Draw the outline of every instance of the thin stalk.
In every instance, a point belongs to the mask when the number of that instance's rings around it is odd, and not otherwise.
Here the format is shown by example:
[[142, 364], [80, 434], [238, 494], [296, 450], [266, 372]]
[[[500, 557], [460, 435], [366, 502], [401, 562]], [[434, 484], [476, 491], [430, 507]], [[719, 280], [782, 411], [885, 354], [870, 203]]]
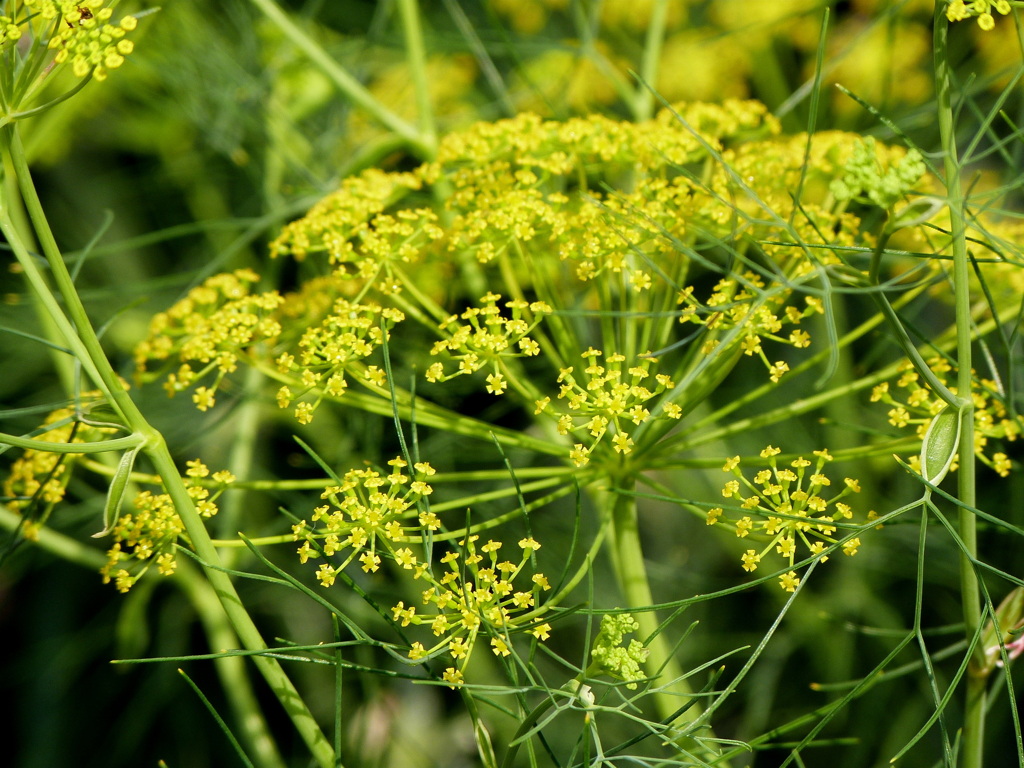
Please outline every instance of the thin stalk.
[[432, 149], [417, 129], [380, 103], [364, 86], [334, 60], [306, 33], [295, 24], [273, 0], [252, 0], [253, 4], [314, 64], [318, 67], [349, 100], [366, 111], [380, 123], [407, 141], [416, 153], [426, 158], [431, 157]]
[[[972, 397], [972, 361], [969, 271], [964, 215], [964, 203], [956, 141], [952, 100], [952, 88], [948, 44], [949, 23], [945, 15], [946, 3], [936, 1], [934, 13], [934, 61], [939, 129], [944, 158], [944, 171], [951, 225], [953, 260], [953, 277], [957, 339], [958, 395], [963, 404], [959, 450], [958, 497], [963, 504], [972, 507], [976, 506], [976, 482], [974, 445], [974, 411]], [[965, 549], [959, 554], [961, 597], [966, 636], [969, 640], [975, 636], [983, 617], [978, 580], [972, 564], [977, 554], [977, 533], [975, 516], [961, 507], [958, 511], [958, 528]], [[986, 682], [984, 677], [968, 675], [967, 680], [963, 732], [959, 765], [963, 768], [980, 768], [983, 764], [983, 747]], [[979, 643], [973, 647], [975, 662], [983, 661], [984, 652]]]

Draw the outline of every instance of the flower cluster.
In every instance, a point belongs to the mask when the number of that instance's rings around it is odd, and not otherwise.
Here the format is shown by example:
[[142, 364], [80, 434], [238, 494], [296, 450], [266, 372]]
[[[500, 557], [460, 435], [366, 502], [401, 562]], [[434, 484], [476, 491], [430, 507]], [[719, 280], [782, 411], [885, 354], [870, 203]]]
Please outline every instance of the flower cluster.
[[[81, 454], [64, 454], [28, 449], [13, 461], [3, 483], [2, 492], [7, 508], [19, 514], [26, 515], [34, 508], [42, 510], [44, 514], [30, 516], [23, 530], [26, 538], [33, 538], [37, 532], [38, 520], [45, 517], [46, 513], [64, 499], [74, 465], [81, 458]], [[98, 392], [82, 394], [78, 408], [62, 408], [49, 413], [35, 440], [56, 443], [89, 443], [108, 437], [117, 431], [112, 428], [93, 426], [80, 419], [82, 412], [87, 412], [90, 405], [97, 401]]]
[[68, 61], [75, 76], [84, 77], [90, 74], [97, 80], [104, 80], [110, 71], [121, 66], [134, 47], [133, 41], [126, 39], [126, 34], [137, 27], [137, 19], [133, 16], [126, 16], [116, 23], [111, 23], [113, 12], [112, 7], [103, 7], [105, 0], [26, 0], [25, 5], [36, 11], [43, 22], [53, 24], [54, 32], [48, 43], [49, 48], [56, 51], [54, 60], [58, 65]]
[[414, 576], [430, 585], [422, 592], [422, 602], [428, 609], [420, 614], [414, 606], [406, 607], [402, 601], [393, 608], [394, 619], [404, 626], [411, 624], [429, 626], [436, 640], [430, 649], [415, 641], [408, 654], [413, 661], [446, 651], [456, 663], [445, 670], [444, 680], [454, 687], [462, 682], [464, 670], [479, 637], [488, 637], [491, 652], [500, 657], [510, 656], [511, 635], [525, 632], [542, 641], [550, 637], [551, 625], [534, 618], [540, 593], [552, 589], [544, 573], [532, 572], [527, 589], [517, 588], [516, 580], [526, 573], [535, 553], [542, 546], [533, 538], [523, 538], [517, 543], [521, 554], [517, 562], [499, 559], [502, 541], [489, 540], [478, 547], [479, 536], [474, 534], [458, 541], [459, 550], [448, 550], [440, 560], [445, 572], [439, 576], [431, 568], [419, 567]]
[[491, 394], [500, 395], [508, 388], [502, 365], [512, 358], [537, 356], [540, 352], [540, 345], [528, 335], [553, 309], [543, 302], [527, 302], [523, 300], [511, 300], [504, 303], [511, 316], [503, 315], [499, 303], [502, 297], [497, 294], [489, 293], [480, 299], [480, 306], [468, 308], [459, 315], [448, 316], [438, 327], [445, 337], [434, 344], [430, 355], [446, 354], [449, 358], [458, 362], [458, 369], [447, 374], [443, 363], [435, 362], [426, 371], [427, 380], [433, 382], [445, 381], [460, 375], [469, 374], [489, 368], [486, 387]]
[[842, 201], [864, 199], [884, 209], [888, 209], [905, 198], [920, 182], [927, 168], [918, 150], [912, 150], [887, 168], [881, 167], [874, 137], [868, 137], [856, 144], [842, 175], [831, 183], [830, 189], [836, 199]]
[[404, 568], [414, 568], [418, 562], [411, 549], [400, 545], [415, 541], [422, 535], [439, 530], [441, 524], [436, 515], [425, 508], [424, 502], [434, 489], [425, 481], [436, 471], [427, 462], [415, 463], [411, 474], [404, 471], [409, 465], [404, 459], [397, 457], [388, 462], [390, 470], [386, 475], [373, 468], [354, 469], [345, 473], [340, 484], [325, 488], [320, 498], [330, 502], [316, 508], [311, 518], [313, 527], [304, 520], [293, 527], [294, 538], [303, 542], [297, 551], [302, 562], [323, 557], [330, 559], [341, 552], [341, 564], [321, 563], [316, 576], [324, 586], [332, 586], [338, 574], [356, 559], [365, 572], [376, 572], [380, 567], [382, 554], [387, 554]]
[[405, 319], [398, 309], [381, 307], [375, 304], [357, 304], [339, 297], [330, 311], [319, 324], [306, 330], [298, 342], [299, 357], [287, 352], [277, 358], [277, 369], [284, 374], [294, 374], [303, 389], [295, 394], [287, 384], [278, 389], [277, 404], [283, 408], [289, 407], [295, 400], [311, 392], [317, 393], [314, 399], [300, 402], [295, 406], [295, 417], [302, 425], [311, 422], [315, 411], [325, 396], [340, 398], [348, 388], [347, 372], [359, 376], [363, 383], [380, 388], [386, 384], [386, 375], [381, 367], [364, 363], [389, 337], [391, 327]]
[[[720, 105], [684, 104], [639, 124], [599, 116], [551, 122], [529, 114], [473, 126], [443, 138], [434, 161], [404, 172], [364, 171], [286, 227], [271, 246], [273, 256], [293, 255], [312, 276], [292, 294], [253, 293], [256, 276], [245, 270], [213, 278], [154, 321], [150, 336], [138, 349], [139, 368], [159, 361], [169, 394], [191, 387], [198, 408], [209, 408], [226, 375], [240, 362], [259, 367], [277, 380], [276, 402], [307, 425], [323, 402], [337, 400], [381, 413], [363, 397], [390, 399], [395, 390], [384, 374], [381, 348], [387, 341], [390, 363], [439, 385], [459, 379], [492, 395], [503, 395], [556, 424], [567, 460], [577, 467], [613, 465], [655, 455], [661, 439], [746, 356], [759, 358], [772, 382], [778, 383], [790, 367], [769, 345], [810, 346], [805, 320], [824, 309], [809, 287], [823, 267], [842, 266], [871, 243], [848, 196], [890, 205], [917, 189], [920, 162], [904, 149], [862, 142], [855, 134], [832, 132], [785, 138], [763, 104], [733, 101]], [[319, 512], [304, 554], [344, 548], [364, 565], [378, 566], [380, 554], [395, 558], [402, 539], [421, 534], [399, 520], [411, 509], [385, 493], [402, 511], [355, 520], [342, 508]], [[416, 411], [424, 414], [447, 394], [434, 387], [417, 387]], [[319, 575], [325, 583], [336, 577], [338, 566], [324, 563]], [[393, 482], [366, 472], [345, 482]], [[747, 265], [741, 270], [721, 264], [722, 253]], [[773, 536], [791, 527], [774, 522], [763, 531]], [[487, 424], [464, 424], [468, 433], [482, 434]], [[366, 391], [358, 398], [344, 395], [356, 383]], [[697, 386], [675, 391], [694, 372]], [[444, 418], [477, 418], [452, 412]]]
[[462, 682], [462, 671], [480, 634], [490, 637], [491, 650], [498, 656], [510, 655], [509, 637], [512, 632], [528, 631], [541, 641], [549, 636], [551, 626], [530, 619], [516, 623], [519, 617], [535, 608], [538, 593], [551, 588], [543, 573], [533, 573], [529, 590], [517, 589], [514, 581], [526, 570], [540, 544], [530, 537], [518, 542], [522, 554], [518, 563], [498, 558], [502, 543], [491, 539], [478, 547], [479, 535], [468, 535], [438, 560], [444, 573], [438, 575], [432, 558], [419, 555], [412, 548], [442, 530], [441, 520], [425, 504], [433, 489], [424, 480], [435, 473], [429, 463], [416, 463], [409, 474], [407, 461], [398, 457], [389, 462], [390, 471], [386, 474], [371, 468], [347, 471], [340, 485], [327, 487], [321, 496], [330, 503], [316, 508], [309, 524], [305, 520], [293, 526], [293, 536], [302, 542], [297, 551], [301, 562], [324, 558], [315, 575], [324, 587], [332, 586], [340, 573], [355, 561], [367, 573], [376, 573], [386, 557], [397, 568], [430, 585], [421, 593], [426, 612], [400, 602], [393, 608], [394, 620], [402, 626], [427, 625], [439, 640], [429, 650], [420, 642], [413, 643], [408, 654], [413, 661], [446, 651], [457, 663], [446, 671], [444, 679], [454, 686]]
[[979, 26], [982, 30], [988, 31], [994, 28], [995, 24], [994, 12], [1007, 16], [1013, 7], [1009, 0], [948, 0], [946, 12], [947, 19], [952, 22], [960, 21], [969, 18], [976, 18]]
[[[676, 386], [669, 376], [659, 373], [652, 375], [652, 368], [659, 361], [649, 354], [640, 355], [627, 367], [627, 358], [620, 354], [605, 355], [592, 347], [580, 355], [584, 365], [578, 373], [574, 367], [563, 368], [558, 377], [560, 388], [556, 400], [564, 407], [558, 408], [549, 396], [536, 401], [536, 414], [544, 413], [557, 419], [559, 433], [565, 435], [582, 433], [587, 441], [574, 444], [569, 456], [578, 468], [589, 463], [592, 451], [609, 434], [614, 453], [627, 455], [633, 451], [634, 441], [630, 434], [632, 429], [652, 419], [651, 407], [655, 407], [658, 396]], [[676, 403], [664, 402], [656, 410], [656, 417], [677, 420], [682, 416], [682, 408]]]
[[649, 652], [638, 639], [632, 638], [624, 645], [626, 635], [637, 631], [641, 627], [630, 613], [621, 614], [609, 614], [602, 617], [600, 629], [594, 640], [591, 652], [592, 663], [599, 671], [625, 681], [628, 689], [637, 689], [637, 681], [644, 678], [643, 666]]
[[[288, 225], [270, 247], [275, 255], [289, 253], [301, 260], [314, 253], [327, 253], [330, 263], [348, 274], [377, 279], [385, 287], [404, 274], [404, 265], [431, 262], [443, 276], [453, 263], [452, 254], [468, 254], [485, 264], [503, 256], [513, 258], [515, 274], [528, 285], [553, 273], [546, 254], [553, 253], [576, 264], [574, 271], [582, 280], [607, 271], [623, 275], [630, 283], [643, 285], [651, 279], [632, 272], [652, 272], [640, 255], [679, 258], [664, 232], [682, 233], [687, 221], [700, 215], [688, 204], [694, 188], [674, 171], [676, 167], [707, 159], [705, 144], [722, 149], [735, 136], [756, 133], [774, 135], [779, 126], [760, 103], [732, 101], [721, 106], [689, 105], [681, 109], [689, 129], [667, 111], [654, 120], [634, 125], [597, 116], [561, 122], [543, 121], [531, 113], [492, 123], [481, 123], [442, 139], [436, 160], [408, 173], [386, 174], [374, 169], [342, 183], [342, 188], [313, 207], [307, 216]], [[425, 185], [442, 187], [446, 196], [444, 229], [432, 209], [411, 205]], [[619, 187], [622, 175], [634, 168], [645, 168], [651, 182], [623, 195], [601, 192], [604, 183]], [[699, 196], [700, 205], [712, 205], [713, 197]], [[610, 216], [618, 211], [644, 215]], [[396, 233], [397, 222], [406, 226]]]
[[[134, 512], [120, 516], [111, 530], [114, 542], [107, 552], [107, 562], [101, 570], [104, 583], [113, 581], [118, 591], [125, 593], [155, 564], [160, 575], [172, 575], [176, 568], [175, 547], [185, 528], [169, 495], [142, 491], [133, 500]], [[235, 479], [229, 471], [220, 471], [212, 473], [201, 460], [187, 461], [186, 487], [200, 515], [206, 518], [214, 516], [217, 512], [216, 500]]]
[[165, 370], [176, 362], [181, 364], [166, 376], [164, 387], [170, 396], [192, 387], [209, 374], [216, 374], [211, 384], [198, 386], [193, 393], [193, 400], [199, 410], [204, 411], [215, 405], [215, 395], [225, 376], [236, 369], [243, 350], [258, 342], [275, 339], [281, 332], [281, 326], [271, 314], [283, 301], [276, 291], [254, 295], [250, 293], [251, 286], [260, 279], [253, 271], [245, 269], [211, 277], [191, 291], [168, 311], [155, 315], [150, 324], [148, 337], [137, 346], [135, 353], [137, 375], [145, 379], [147, 364], [155, 361], [163, 364]]
[[393, 285], [391, 269], [414, 260], [423, 248], [444, 235], [437, 223], [437, 215], [428, 207], [404, 207], [390, 214], [389, 209], [423, 186], [422, 177], [411, 173], [387, 173], [377, 169], [369, 169], [361, 174], [344, 180], [339, 189], [316, 204], [305, 217], [286, 226], [270, 246], [271, 256], [289, 255], [300, 261], [311, 255], [325, 254], [338, 273], [351, 278], [355, 277], [387, 287]]
[[[1024, 431], [1024, 420], [1021, 415], [1008, 413], [999, 382], [978, 378], [973, 392], [975, 428], [975, 455], [982, 462], [1003, 477], [1008, 477], [1013, 464], [1004, 451], [991, 451], [990, 440], [1016, 441]], [[870, 400], [890, 406], [887, 416], [889, 424], [900, 429], [913, 428], [917, 437], [923, 438], [933, 417], [943, 409], [945, 402], [922, 383], [920, 375], [908, 360], [901, 363], [900, 375], [892, 382], [883, 382], [874, 386]], [[956, 377], [956, 370], [943, 358], [933, 357], [927, 361], [928, 366], [945, 385], [948, 376]], [[914, 455], [909, 458], [910, 466], [919, 471], [920, 456]], [[950, 391], [956, 395], [956, 387], [950, 387]], [[955, 460], [949, 469], [955, 469], [957, 465]]]
[[22, 29], [15, 21], [12, 17], [5, 15], [0, 15], [0, 46], [9, 42], [15, 42], [21, 38], [22, 34]]
[[[790, 307], [793, 292], [814, 268], [839, 262], [838, 249], [864, 243], [857, 216], [836, 206], [828, 185], [843, 173], [858, 144], [855, 135], [834, 132], [814, 137], [780, 137], [778, 122], [757, 102], [729, 101], [721, 105], [689, 104], [661, 111], [654, 120], [632, 124], [598, 116], [556, 122], [528, 114], [471, 127], [443, 138], [434, 161], [407, 172], [364, 171], [286, 227], [270, 247], [273, 255], [317, 260], [325, 270], [289, 295], [250, 293], [256, 276], [245, 270], [213, 278], [155, 321], [136, 355], [140, 369], [159, 361], [169, 394], [194, 387], [193, 399], [202, 410], [211, 407], [224, 378], [242, 358], [267, 370], [277, 362], [278, 402], [307, 424], [322, 399], [337, 397], [354, 380], [387, 397], [380, 370], [365, 360], [400, 318], [409, 318], [389, 349], [418, 368], [427, 352], [439, 359], [425, 366], [427, 380], [440, 383], [481, 370], [490, 394], [517, 393], [527, 404], [543, 398], [564, 382], [527, 381], [515, 359], [543, 355], [556, 371], [567, 369], [582, 348], [602, 348], [608, 356], [669, 347], [678, 341], [677, 319], [701, 326], [699, 352], [733, 362], [740, 353], [760, 357], [775, 382], [789, 364], [768, 358], [762, 347], [766, 339], [802, 348], [810, 344], [808, 333], [795, 325], [822, 307], [814, 298]], [[692, 286], [705, 284], [708, 269], [719, 269], [699, 252], [719, 244], [773, 263], [775, 273], [749, 270], [721, 280], [706, 299]], [[483, 299], [467, 309], [459, 288], [478, 289]], [[875, 152], [891, 167], [902, 155], [879, 145]], [[803, 184], [799, 211], [790, 190]], [[626, 408], [644, 407], [641, 389]], [[530, 365], [531, 376], [544, 366]]]
[[[837, 543], [835, 536], [839, 521], [853, 519], [853, 509], [841, 499], [860, 491], [859, 484], [855, 479], [845, 478], [841, 490], [827, 500], [821, 493], [833, 483], [822, 471], [833, 458], [826, 450], [814, 451], [814, 463], [801, 456], [781, 468], [776, 458], [782, 451], [769, 445], [759, 455], [768, 462], [768, 467], [758, 471], [750, 481], [741, 471], [739, 455], [729, 459], [722, 469], [735, 477], [724, 485], [721, 495], [738, 503], [730, 508], [714, 507], [707, 512], [707, 525], [714, 525], [729, 518], [738, 538], [761, 534], [768, 543], [759, 549], [749, 549], [741, 556], [742, 568], [749, 572], [755, 571], [763, 558], [774, 550], [792, 567], [797, 557], [797, 546], [801, 542], [810, 554], [824, 563], [828, 558], [823, 553], [826, 547]], [[785, 591], [793, 592], [801, 581], [793, 569], [780, 576], [780, 585]], [[843, 553], [851, 557], [856, 553], [861, 543], [859, 537], [845, 539], [841, 546]]]
[[719, 345], [723, 334], [738, 328], [742, 333], [736, 338], [745, 355], [759, 357], [768, 370], [770, 381], [777, 383], [790, 366], [784, 361], [769, 362], [761, 344], [766, 339], [803, 349], [810, 345], [810, 335], [803, 329], [795, 328], [785, 337], [780, 335], [785, 326], [797, 326], [805, 318], [824, 311], [821, 299], [811, 296], [805, 297], [803, 310], [785, 303], [786, 293], [768, 293], [763, 291], [763, 281], [754, 273], [747, 273], [738, 278], [723, 278], [716, 286], [706, 302], [701, 303], [694, 296], [694, 288], [688, 287], [679, 292], [676, 303], [684, 305], [679, 318], [680, 322], [702, 325], [709, 332], [700, 351], [709, 356]]

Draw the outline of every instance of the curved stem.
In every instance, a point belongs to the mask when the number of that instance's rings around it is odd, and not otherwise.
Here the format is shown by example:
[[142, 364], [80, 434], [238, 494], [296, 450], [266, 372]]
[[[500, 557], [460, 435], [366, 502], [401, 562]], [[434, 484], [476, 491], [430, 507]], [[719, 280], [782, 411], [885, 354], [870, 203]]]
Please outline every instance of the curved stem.
[[[224, 656], [214, 660], [220, 681], [240, 729], [257, 765], [261, 768], [285, 768], [285, 764], [271, 733], [245, 667], [245, 660], [237, 656]], [[175, 577], [176, 583], [187, 595], [201, 622], [209, 645], [213, 650], [237, 647], [238, 641], [211, 585], [189, 562], [180, 562]]]
[[[242, 603], [229, 575], [221, 569], [220, 558], [178, 472], [162, 435], [146, 424], [149, 435], [147, 454], [164, 483], [192, 545], [192, 549], [203, 564], [206, 575], [243, 646], [249, 650], [262, 650], [268, 648], [258, 629]], [[336, 762], [333, 748], [323, 734], [308, 708], [277, 660], [266, 656], [254, 656], [253, 661], [289, 715], [317, 763], [323, 768], [335, 768], [341, 764]]]
[[[284, 764], [244, 671], [244, 660], [237, 656], [225, 656], [214, 660], [225, 692], [257, 763], [262, 768], [283, 768]], [[211, 648], [234, 648], [237, 644], [237, 639], [226, 622], [224, 614], [211, 588], [187, 561], [180, 563], [173, 582], [187, 595], [204, 627]], [[105, 557], [96, 548], [83, 545], [73, 538], [45, 527], [39, 530], [32, 544], [57, 557], [95, 572], [104, 565]], [[0, 530], [16, 531], [24, 520], [20, 515], [0, 506]], [[151, 571], [144, 578], [160, 578]]]
[[87, 443], [63, 443], [44, 441], [21, 437], [0, 432], [0, 445], [8, 445], [26, 450], [32, 450], [51, 453], [84, 454], [100, 453], [114, 451], [130, 450], [138, 447], [141, 442], [140, 438], [134, 435], [102, 441]]
[[[108, 401], [153, 464], [171, 498], [196, 554], [204, 564], [206, 574], [239, 638], [248, 650], [261, 650], [267, 647], [252, 619], [244, 607], [227, 573], [221, 568], [219, 556], [177, 469], [161, 433], [150, 425], [129, 395], [106, 357], [52, 233], [32, 181], [15, 124], [2, 129], [4, 153], [8, 155], [16, 175], [22, 198], [62, 300], [66, 315], [14, 230], [9, 225], [7, 201], [0, 201], [0, 223], [16, 256], [28, 274], [41, 301], [53, 307], [65, 342], [100, 388]], [[324, 768], [337, 768], [334, 752], [304, 702], [276, 659], [256, 655], [254, 662], [286, 710], [317, 763]]]

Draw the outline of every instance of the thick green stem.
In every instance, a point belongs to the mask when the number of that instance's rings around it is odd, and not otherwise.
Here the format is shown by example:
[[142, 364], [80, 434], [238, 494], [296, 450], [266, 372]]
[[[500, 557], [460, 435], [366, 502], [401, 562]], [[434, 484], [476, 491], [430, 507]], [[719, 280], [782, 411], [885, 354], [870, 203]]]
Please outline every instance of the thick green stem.
[[[640, 625], [639, 634], [648, 647], [647, 669], [652, 678], [656, 675], [663, 681], [675, 681], [663, 687], [655, 696], [659, 715], [663, 718], [669, 717], [687, 702], [687, 697], [693, 694], [682, 674], [681, 669], [664, 634], [654, 635], [660, 625], [655, 612], [636, 610], [654, 604], [643, 556], [639, 530], [636, 497], [631, 492], [635, 486], [635, 481], [620, 481], [612, 498], [607, 500], [612, 504], [612, 542], [613, 566], [628, 608], [634, 609], [634, 616]], [[697, 719], [701, 713], [700, 706], [692, 706], [676, 719], [675, 726], [683, 726]], [[688, 748], [694, 747], [691, 743], [679, 745]]]
[[[6, 225], [3, 230], [20, 263], [31, 281], [38, 298], [47, 305], [63, 336], [65, 345], [70, 348], [113, 407], [124, 417], [126, 408], [131, 407], [131, 401], [119, 379], [107, 361], [99, 340], [91, 326], [86, 312], [54, 238], [31, 178], [26, 156], [15, 124], [4, 127], [3, 147], [13, 169], [24, 205], [50, 269], [50, 274], [63, 300], [66, 313], [61, 311], [48, 287], [40, 277], [31, 256], [22, 255], [25, 250], [15, 232]], [[6, 200], [1, 207], [7, 224], [6, 215], [11, 205]]]
[[[243, 659], [237, 656], [225, 656], [215, 660], [219, 679], [255, 764], [261, 768], [285, 768], [285, 764], [274, 740], [254, 691]], [[215, 650], [237, 647], [238, 641], [220, 604], [217, 593], [206, 578], [189, 563], [181, 563], [175, 576], [177, 585], [186, 593], [200, 620], [211, 648]]]
[[[972, 393], [972, 334], [969, 284], [970, 266], [967, 252], [964, 213], [964, 203], [955, 133], [948, 43], [949, 23], [944, 14], [946, 3], [936, 1], [934, 23], [934, 60], [939, 129], [944, 158], [944, 169], [951, 226], [953, 261], [953, 276], [957, 338], [958, 395], [964, 404], [959, 449], [958, 498], [963, 504], [973, 507], [976, 503], [974, 420]], [[960, 556], [961, 597], [966, 637], [973, 638], [983, 618], [978, 580], [972, 564], [977, 552], [976, 519], [970, 512], [961, 508], [958, 515], [959, 532], [966, 549]], [[980, 768], [983, 764], [983, 746], [985, 699], [985, 679], [968, 675], [960, 768]], [[973, 650], [975, 662], [984, 661], [984, 651], [978, 643]]]
[[[237, 656], [224, 656], [215, 661], [226, 695], [251, 751], [255, 764], [261, 768], [285, 768], [244, 669], [244, 660]], [[204, 627], [211, 649], [236, 648], [237, 640], [226, 620], [224, 613], [212, 588], [199, 572], [187, 563], [181, 563], [173, 579], [176, 585], [187, 595]], [[32, 544], [66, 561], [96, 572], [105, 564], [104, 555], [94, 547], [84, 545], [72, 538], [45, 527], [37, 532]], [[16, 532], [25, 519], [0, 505], [0, 529]], [[146, 578], [160, 578], [150, 571]]]

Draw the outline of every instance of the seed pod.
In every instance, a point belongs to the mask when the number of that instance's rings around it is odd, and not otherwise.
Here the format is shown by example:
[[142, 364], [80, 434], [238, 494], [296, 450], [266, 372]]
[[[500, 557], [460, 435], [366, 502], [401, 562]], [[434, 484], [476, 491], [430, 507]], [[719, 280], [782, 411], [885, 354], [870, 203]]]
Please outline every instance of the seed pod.
[[120, 514], [122, 503], [134, 464], [140, 450], [140, 445], [123, 453], [108, 490], [104, 512], [104, 529], [92, 537], [96, 538], [107, 535], [116, 523]]
[[947, 404], [932, 420], [924, 437], [920, 457], [922, 475], [930, 484], [939, 485], [946, 475], [957, 454], [960, 436], [962, 411]]

